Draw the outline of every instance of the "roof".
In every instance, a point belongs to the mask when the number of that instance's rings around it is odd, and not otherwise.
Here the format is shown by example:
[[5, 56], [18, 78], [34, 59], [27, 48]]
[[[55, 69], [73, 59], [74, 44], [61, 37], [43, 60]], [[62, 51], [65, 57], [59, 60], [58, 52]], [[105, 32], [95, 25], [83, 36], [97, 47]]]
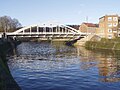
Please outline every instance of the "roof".
[[82, 23], [89, 27], [99, 27], [99, 24], [87, 23]]
[[103, 18], [107, 16], [107, 17], [112, 16], [110, 17], [116, 16], [120, 17], [116, 14], [112, 14], [114, 15], [105, 15], [99, 18], [99, 19]]

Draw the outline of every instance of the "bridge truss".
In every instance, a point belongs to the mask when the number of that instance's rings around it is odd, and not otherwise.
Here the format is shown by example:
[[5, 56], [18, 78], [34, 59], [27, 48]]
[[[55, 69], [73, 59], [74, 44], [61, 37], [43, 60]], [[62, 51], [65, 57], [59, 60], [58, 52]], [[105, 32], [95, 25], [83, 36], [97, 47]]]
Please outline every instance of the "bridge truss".
[[86, 33], [83, 33], [78, 30], [75, 29], [69, 26], [61, 24], [57, 24], [53, 23], [55, 24], [51, 23], [53, 24], [49, 23], [50, 24], [46, 23], [48, 24], [43, 24], [29, 25], [31, 26], [24, 27], [16, 31], [11, 33], [7, 33], [7, 36], [14, 37], [22, 37], [20, 38], [25, 37], [23, 38], [27, 37], [31, 37], [42, 38], [40, 39], [44, 38], [51, 39], [57, 38], [55, 39], [65, 39], [65, 38], [69, 39], [73, 39], [73, 40], [81, 37], [85, 37], [86, 35]]

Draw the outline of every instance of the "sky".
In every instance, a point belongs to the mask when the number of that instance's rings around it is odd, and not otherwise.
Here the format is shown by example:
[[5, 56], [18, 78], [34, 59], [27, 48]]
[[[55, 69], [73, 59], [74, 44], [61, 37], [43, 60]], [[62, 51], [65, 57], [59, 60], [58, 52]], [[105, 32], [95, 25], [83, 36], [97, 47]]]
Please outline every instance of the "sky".
[[76, 24], [80, 25], [83, 22], [97, 23], [99, 22], [99, 18], [107, 14], [116, 14], [120, 15], [120, 0], [0, 0], [0, 16], [2, 16], [6, 15], [12, 17], [10, 18], [15, 18], [19, 20], [20, 23], [24, 26], [25, 26], [38, 23], [51, 22], [57, 22], [65, 24]]

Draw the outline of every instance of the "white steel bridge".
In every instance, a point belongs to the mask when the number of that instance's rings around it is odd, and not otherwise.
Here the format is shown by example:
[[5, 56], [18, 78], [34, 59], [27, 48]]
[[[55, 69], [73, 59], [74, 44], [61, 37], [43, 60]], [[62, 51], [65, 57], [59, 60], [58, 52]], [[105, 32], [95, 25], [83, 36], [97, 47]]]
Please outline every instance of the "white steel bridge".
[[24, 27], [14, 32], [10, 33], [6, 33], [6, 34], [8, 37], [19, 38], [34, 37], [44, 39], [44, 38], [51, 39], [67, 39], [72, 40], [85, 37], [87, 34], [85, 33], [80, 32], [80, 31], [73, 28], [69, 26], [63, 24], [53, 23], [48, 23], [44, 24], [45, 23], [41, 24], [37, 24]]

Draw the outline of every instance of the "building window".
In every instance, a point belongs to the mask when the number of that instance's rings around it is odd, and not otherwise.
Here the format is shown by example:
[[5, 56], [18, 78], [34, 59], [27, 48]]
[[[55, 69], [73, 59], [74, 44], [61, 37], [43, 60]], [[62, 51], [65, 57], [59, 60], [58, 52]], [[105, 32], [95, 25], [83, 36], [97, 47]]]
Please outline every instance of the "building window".
[[112, 17], [108, 17], [108, 21], [112, 21]]
[[112, 39], [112, 35], [108, 35], [108, 39]]
[[112, 33], [112, 29], [108, 29], [108, 32], [111, 33]]
[[113, 23], [113, 26], [116, 27], [117, 25], [117, 23]]
[[118, 17], [113, 17], [114, 22], [115, 21], [118, 21]]
[[108, 27], [112, 27], [112, 23], [108, 23]]

